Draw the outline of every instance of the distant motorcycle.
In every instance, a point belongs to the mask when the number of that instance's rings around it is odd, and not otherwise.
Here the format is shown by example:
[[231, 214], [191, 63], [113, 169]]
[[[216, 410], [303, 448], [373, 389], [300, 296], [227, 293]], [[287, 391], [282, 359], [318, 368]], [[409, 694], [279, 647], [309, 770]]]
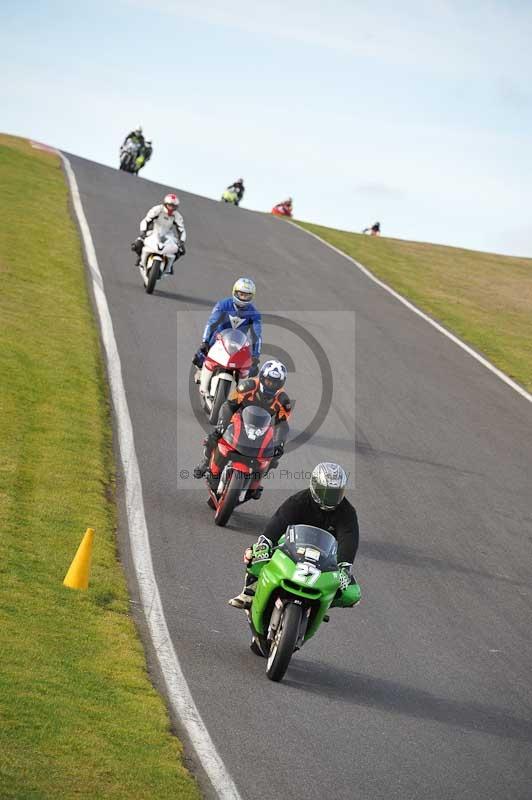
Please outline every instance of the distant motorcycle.
[[228, 189], [223, 192], [221, 199], [223, 202], [231, 204], [238, 206], [238, 196], [236, 192]]
[[227, 329], [217, 334], [215, 341], [208, 351], [199, 376], [199, 390], [203, 407], [211, 424], [215, 425], [218, 421], [220, 410], [224, 402], [236, 388], [237, 383], [243, 378], [247, 377], [252, 364], [251, 344], [246, 335], [237, 329]]
[[135, 174], [140, 167], [137, 168], [136, 161], [140, 154], [140, 144], [129, 139], [121, 148], [120, 153], [120, 170]]
[[165, 274], [171, 274], [170, 271], [174, 263], [178, 256], [175, 249], [178, 244], [175, 238], [166, 234], [160, 234], [154, 231], [146, 238], [140, 260], [139, 269], [142, 277], [146, 292], [149, 294], [153, 293], [157, 281]]
[[291, 218], [293, 215], [292, 206], [285, 203], [281, 203], [274, 206], [271, 211], [272, 214], [278, 216], [282, 216]]
[[381, 234], [380, 226], [380, 222], [376, 222], [371, 227], [367, 227], [362, 230], [362, 233], [365, 234], [373, 236], [380, 236]]
[[[267, 470], [274, 453], [274, 433], [271, 415], [268, 411], [257, 406], [248, 406], [234, 414], [230, 423], [212, 454], [209, 468], [210, 476], [207, 480], [209, 491], [209, 504], [215, 511], [214, 523], [219, 526], [226, 525], [235, 507], [251, 499], [259, 499], [262, 493], [261, 479]], [[217, 465], [220, 457], [228, 460], [221, 470]]]
[[266, 658], [266, 674], [269, 679], [276, 682], [282, 680], [292, 657], [317, 631], [322, 622], [330, 621], [327, 612], [332, 605], [351, 607], [360, 601], [360, 586], [355, 582], [348, 586], [339, 597], [340, 580], [337, 562], [337, 541], [329, 532], [313, 526], [295, 524], [287, 528], [271, 558], [259, 559], [248, 566], [248, 572], [258, 578], [257, 588], [250, 609], [246, 611], [252, 635], [251, 650], [257, 655]]

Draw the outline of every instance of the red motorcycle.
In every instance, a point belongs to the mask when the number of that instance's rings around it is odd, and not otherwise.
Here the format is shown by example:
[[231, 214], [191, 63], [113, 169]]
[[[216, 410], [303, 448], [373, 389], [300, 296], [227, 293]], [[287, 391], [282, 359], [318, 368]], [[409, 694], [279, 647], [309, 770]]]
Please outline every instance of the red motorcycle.
[[209, 470], [211, 476], [207, 481], [209, 492], [209, 504], [215, 511], [215, 524], [219, 526], [226, 525], [235, 507], [251, 499], [259, 499], [262, 493], [261, 481], [269, 466], [274, 450], [274, 432], [271, 415], [268, 411], [257, 406], [248, 406], [234, 414], [229, 425], [212, 453]]
[[293, 213], [292, 204], [284, 202], [278, 204], [273, 207], [271, 213], [277, 216], [293, 217]]
[[236, 388], [237, 383], [242, 379], [247, 377], [252, 364], [252, 355], [250, 342], [244, 333], [236, 329], [228, 329], [217, 334], [214, 344], [210, 348], [202, 367], [199, 377], [199, 389], [203, 407], [211, 424], [215, 425], [218, 421], [220, 410], [224, 402]]

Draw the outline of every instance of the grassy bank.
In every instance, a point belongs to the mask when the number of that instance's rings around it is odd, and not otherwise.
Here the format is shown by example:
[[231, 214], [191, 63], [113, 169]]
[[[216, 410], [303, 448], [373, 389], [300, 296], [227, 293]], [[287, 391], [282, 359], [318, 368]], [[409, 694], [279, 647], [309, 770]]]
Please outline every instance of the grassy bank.
[[[0, 426], [0, 785], [1, 798], [199, 798], [198, 788], [182, 765], [180, 743], [171, 734], [163, 702], [150, 684], [141, 647], [130, 614], [125, 582], [116, 554], [114, 488], [110, 414], [96, 330], [85, 284], [79, 238], [68, 211], [67, 190], [57, 155], [33, 150], [26, 141], [0, 135], [0, 321], [0, 372], [2, 382]], [[87, 526], [96, 530], [91, 586], [87, 593], [63, 589], [62, 579]]]
[[363, 264], [381, 279], [486, 356], [489, 360], [528, 390], [532, 392], [532, 259], [516, 258], [449, 247], [384, 238], [377, 238], [333, 229], [305, 222], [297, 222], [300, 226], [314, 233]]

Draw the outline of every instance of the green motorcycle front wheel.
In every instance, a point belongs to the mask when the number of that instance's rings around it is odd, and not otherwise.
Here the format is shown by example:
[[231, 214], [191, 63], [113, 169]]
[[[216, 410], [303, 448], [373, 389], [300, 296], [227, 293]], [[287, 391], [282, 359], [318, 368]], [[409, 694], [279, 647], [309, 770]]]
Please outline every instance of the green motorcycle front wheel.
[[302, 606], [293, 602], [288, 602], [285, 606], [283, 612], [276, 634], [271, 646], [267, 663], [266, 674], [269, 679], [276, 682], [281, 681], [285, 674], [294, 651], [300, 628], [303, 610]]

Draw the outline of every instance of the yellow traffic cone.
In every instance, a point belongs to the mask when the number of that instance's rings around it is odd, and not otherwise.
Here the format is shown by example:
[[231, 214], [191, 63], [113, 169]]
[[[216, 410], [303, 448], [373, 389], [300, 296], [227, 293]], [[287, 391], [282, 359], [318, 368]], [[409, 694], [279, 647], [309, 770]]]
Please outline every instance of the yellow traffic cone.
[[67, 573], [63, 582], [64, 586], [74, 589], [88, 589], [94, 531], [92, 528], [88, 528], [80, 544], [76, 554]]

